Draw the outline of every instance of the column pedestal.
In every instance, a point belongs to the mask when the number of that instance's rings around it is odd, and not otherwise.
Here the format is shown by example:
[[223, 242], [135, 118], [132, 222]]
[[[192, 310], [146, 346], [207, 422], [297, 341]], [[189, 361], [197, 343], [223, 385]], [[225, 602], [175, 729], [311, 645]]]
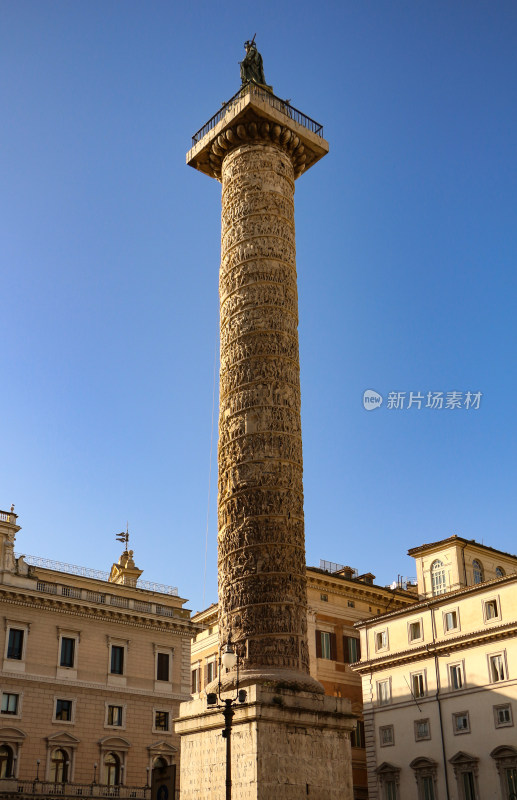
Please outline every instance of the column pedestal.
[[[232, 786], [232, 800], [353, 800], [352, 783], [350, 732], [355, 726], [355, 716], [347, 699], [274, 688], [263, 685], [247, 686], [247, 700], [245, 704], [235, 703], [231, 738]], [[221, 736], [224, 723], [221, 709], [209, 710], [205, 698], [180, 704], [180, 715], [175, 728], [181, 737], [181, 800], [225, 800], [226, 740]]]

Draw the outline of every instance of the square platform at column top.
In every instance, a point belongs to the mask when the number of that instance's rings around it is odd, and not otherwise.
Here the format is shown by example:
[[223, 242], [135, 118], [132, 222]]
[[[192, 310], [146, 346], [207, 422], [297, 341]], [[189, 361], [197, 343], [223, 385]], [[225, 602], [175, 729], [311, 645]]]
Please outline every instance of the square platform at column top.
[[210, 150], [214, 140], [232, 126], [253, 121], [265, 121], [288, 129], [298, 136], [307, 156], [305, 171], [327, 154], [329, 150], [328, 142], [322, 137], [323, 126], [308, 117], [285, 101], [260, 86], [250, 83], [238, 91], [193, 137], [193, 145], [186, 157], [186, 163], [211, 177], [215, 177], [209, 161]]

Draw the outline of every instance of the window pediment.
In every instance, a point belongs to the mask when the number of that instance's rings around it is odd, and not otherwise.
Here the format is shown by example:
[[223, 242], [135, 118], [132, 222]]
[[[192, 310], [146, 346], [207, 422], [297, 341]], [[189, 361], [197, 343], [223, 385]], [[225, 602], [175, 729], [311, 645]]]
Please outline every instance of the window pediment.
[[456, 764], [458, 765], [472, 763], [476, 763], [480, 760], [476, 757], [463, 751], [458, 751], [454, 756], [449, 759], [450, 764]]
[[437, 767], [437, 763], [435, 760], [425, 757], [418, 757], [411, 762], [409, 766], [414, 770], [430, 769], [434, 769]]
[[510, 758], [517, 758], [517, 749], [512, 746], [506, 745], [502, 745], [495, 748], [490, 754], [491, 757], [495, 759]]
[[376, 773], [379, 775], [399, 775], [401, 767], [393, 765], [387, 762], [383, 762], [380, 766], [376, 768]]
[[131, 742], [123, 737], [111, 736], [107, 736], [99, 739], [99, 744], [102, 750], [110, 750], [127, 751], [131, 746]]
[[3, 741], [12, 742], [22, 742], [26, 738], [26, 734], [20, 729], [11, 726], [7, 727], [0, 728], [0, 737]]
[[76, 745], [80, 743], [80, 739], [67, 732], [59, 732], [46, 737], [47, 742], [53, 746], [57, 746], [61, 745], [66, 746]]
[[479, 758], [463, 751], [459, 751], [453, 756], [449, 760], [453, 767], [456, 778], [464, 771], [472, 771], [477, 777], [478, 771]]
[[162, 754], [173, 755], [178, 753], [178, 749], [172, 745], [165, 741], [160, 741], [148, 746], [148, 750], [150, 754], [155, 755]]

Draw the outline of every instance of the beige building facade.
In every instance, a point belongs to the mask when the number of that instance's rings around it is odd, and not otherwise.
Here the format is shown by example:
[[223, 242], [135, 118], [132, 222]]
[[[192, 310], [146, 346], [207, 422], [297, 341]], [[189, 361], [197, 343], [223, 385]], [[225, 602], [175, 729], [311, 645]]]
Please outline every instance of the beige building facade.
[[142, 582], [131, 551], [125, 550], [109, 575], [31, 557], [14, 556], [15, 539], [19, 529], [16, 513], [0, 511], [0, 605], [3, 624], [0, 629], [1, 672], [0, 677], [0, 791], [19, 794], [48, 792], [57, 785], [61, 794], [103, 794], [103, 789], [118, 796], [145, 797], [155, 766], [163, 770], [179, 765], [179, 741], [173, 726], [180, 702], [190, 697], [190, 641], [194, 626], [175, 588]]
[[354, 667], [362, 678], [369, 795], [369, 800], [516, 800], [517, 791], [517, 557], [457, 536], [409, 550], [416, 561], [420, 601], [410, 606], [356, 624], [361, 636], [361, 661]]
[[[400, 585], [390, 589], [376, 585], [372, 574], [359, 575], [353, 568], [322, 561], [322, 568], [307, 567], [307, 624], [310, 664], [310, 674], [324, 686], [326, 695], [350, 699], [353, 713], [357, 715], [356, 728], [352, 735], [351, 748], [354, 800], [361, 800], [367, 797], [366, 755], [362, 707], [361, 679], [349, 665], [361, 655], [359, 633], [354, 626], [356, 622], [369, 616], [382, 614], [388, 610], [405, 608], [417, 600], [416, 589], [410, 585], [407, 589]], [[191, 689], [194, 697], [202, 697], [204, 688], [218, 676], [218, 605], [214, 604], [192, 618], [202, 629], [196, 634], [192, 644], [192, 676]]]

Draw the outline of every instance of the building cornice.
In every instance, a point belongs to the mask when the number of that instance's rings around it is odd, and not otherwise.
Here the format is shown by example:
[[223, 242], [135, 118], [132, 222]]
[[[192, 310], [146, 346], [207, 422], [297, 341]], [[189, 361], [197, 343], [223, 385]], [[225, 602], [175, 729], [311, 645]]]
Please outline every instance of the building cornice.
[[84, 605], [50, 595], [33, 595], [15, 588], [0, 587], [0, 598], [4, 603], [25, 608], [36, 608], [76, 617], [95, 620], [102, 619], [112, 621], [119, 625], [140, 628], [173, 632], [177, 635], [191, 638], [201, 627], [189, 619], [153, 618], [137, 611], [131, 610], [126, 612], [122, 609], [104, 605], [99, 607]]
[[443, 656], [448, 657], [451, 652], [479, 646], [491, 641], [498, 641], [503, 639], [517, 636], [517, 619], [507, 623], [493, 626], [488, 629], [480, 629], [457, 636], [397, 652], [366, 660], [362, 660], [350, 665], [352, 669], [361, 674], [368, 672], [383, 670], [390, 667], [421, 660], [426, 657]]
[[426, 598], [418, 601], [403, 608], [389, 612], [354, 623], [354, 627], [362, 628], [376, 624], [380, 621], [384, 621], [407, 614], [411, 614], [419, 610], [443, 605], [447, 605], [457, 598], [470, 594], [480, 593], [492, 588], [514, 582], [517, 583], [517, 573], [498, 578], [478, 584], [466, 587], [439, 595]]
[[314, 567], [308, 567], [306, 571], [308, 586], [310, 588], [318, 589], [324, 586], [325, 588], [332, 587], [333, 593], [348, 596], [352, 593], [360, 597], [381, 598], [384, 602], [387, 600], [395, 600], [402, 605], [407, 606], [412, 606], [417, 602], [417, 598], [399, 590], [361, 582], [361, 581], [350, 579], [340, 575], [334, 575]]
[[473, 539], [469, 540], [457, 535], [454, 535], [445, 539], [435, 542], [421, 545], [408, 550], [408, 555], [415, 557], [427, 552], [433, 552], [433, 551], [456, 545], [464, 547], [468, 546], [477, 549], [481, 552], [488, 552], [508, 558], [517, 560], [517, 556], [510, 553], [493, 548], [477, 542]]
[[98, 692], [104, 692], [108, 697], [114, 695], [121, 695], [152, 696], [161, 701], [172, 700], [180, 702], [191, 700], [191, 695], [186, 693], [157, 693], [152, 689], [148, 690], [136, 688], [112, 686], [104, 683], [87, 681], [71, 680], [65, 681], [47, 676], [42, 676], [23, 673], [24, 674], [2, 671], [2, 681], [7, 680], [17, 682], [22, 686], [28, 682], [35, 683], [41, 683], [67, 689], [93, 689]]

